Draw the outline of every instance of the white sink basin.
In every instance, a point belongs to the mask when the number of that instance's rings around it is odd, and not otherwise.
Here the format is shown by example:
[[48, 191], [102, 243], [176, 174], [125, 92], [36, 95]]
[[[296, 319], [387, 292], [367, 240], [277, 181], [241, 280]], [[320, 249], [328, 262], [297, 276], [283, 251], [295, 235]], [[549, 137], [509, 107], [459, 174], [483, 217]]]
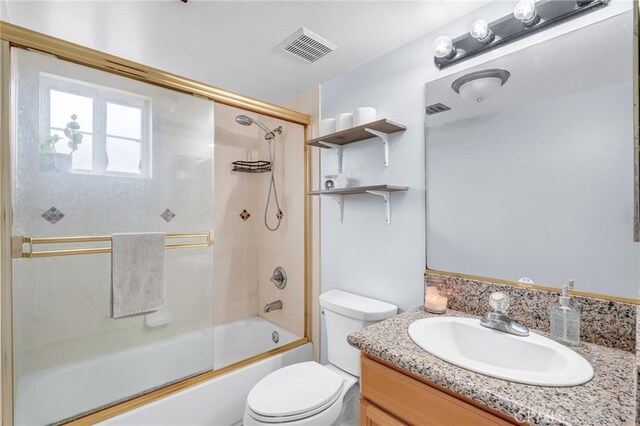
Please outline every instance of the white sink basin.
[[498, 378], [520, 383], [543, 386], [573, 386], [585, 383], [593, 377], [593, 368], [584, 358], [572, 350], [548, 338], [532, 333], [526, 337], [520, 337], [481, 326], [479, 319], [452, 317], [435, 317], [418, 320], [409, 325], [408, 334], [417, 345], [439, 358], [450, 363], [475, 372]]

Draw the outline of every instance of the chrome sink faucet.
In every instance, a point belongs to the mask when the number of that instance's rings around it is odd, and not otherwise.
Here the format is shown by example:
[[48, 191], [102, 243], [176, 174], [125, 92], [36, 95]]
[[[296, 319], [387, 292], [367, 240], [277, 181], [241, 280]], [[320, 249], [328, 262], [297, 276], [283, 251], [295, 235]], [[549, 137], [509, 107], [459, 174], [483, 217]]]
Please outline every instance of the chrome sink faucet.
[[529, 335], [529, 329], [513, 320], [506, 315], [506, 312], [509, 306], [509, 300], [508, 296], [501, 292], [496, 292], [491, 294], [489, 302], [490, 306], [495, 310], [492, 312], [488, 312], [480, 321], [482, 326], [515, 335], [524, 337]]

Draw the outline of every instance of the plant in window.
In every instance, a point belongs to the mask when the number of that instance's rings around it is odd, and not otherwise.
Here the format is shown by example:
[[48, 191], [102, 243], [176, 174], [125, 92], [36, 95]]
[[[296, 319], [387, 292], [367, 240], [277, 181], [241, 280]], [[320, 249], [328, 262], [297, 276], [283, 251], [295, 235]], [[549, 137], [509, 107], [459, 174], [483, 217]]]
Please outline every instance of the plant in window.
[[67, 171], [71, 169], [71, 155], [78, 149], [78, 145], [82, 144], [83, 134], [79, 131], [80, 126], [77, 122], [77, 114], [70, 115], [71, 121], [67, 123], [63, 132], [68, 139], [67, 146], [71, 151], [68, 153], [58, 153], [56, 150], [56, 144], [63, 139], [60, 135], [48, 135], [39, 147], [40, 157], [40, 169], [48, 171]]
[[74, 114], [70, 118], [73, 120], [67, 123], [64, 131], [65, 135], [69, 138], [67, 145], [71, 150], [71, 155], [78, 149], [78, 145], [82, 143], [83, 135], [79, 130], [81, 126], [76, 122], [77, 116]]
[[39, 150], [40, 150], [40, 154], [54, 154], [56, 153], [55, 144], [62, 138], [58, 135], [54, 135], [52, 136], [50, 135], [45, 138], [44, 142], [40, 145]]
[[[78, 145], [82, 143], [83, 135], [79, 130], [81, 126], [76, 122], [77, 116], [74, 114], [70, 117], [73, 121], [67, 122], [64, 132], [68, 139], [67, 145], [71, 150], [70, 155], [78, 149]], [[55, 145], [63, 138], [58, 135], [48, 135], [40, 146], [40, 154], [50, 154], [57, 153]]]

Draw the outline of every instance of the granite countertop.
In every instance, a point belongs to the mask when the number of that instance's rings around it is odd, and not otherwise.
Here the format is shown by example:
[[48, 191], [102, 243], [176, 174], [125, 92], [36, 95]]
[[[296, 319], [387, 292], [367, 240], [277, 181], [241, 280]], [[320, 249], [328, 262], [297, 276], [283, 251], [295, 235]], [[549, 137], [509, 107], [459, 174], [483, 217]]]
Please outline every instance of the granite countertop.
[[[636, 358], [632, 353], [587, 343], [583, 343], [574, 349], [594, 367], [594, 378], [584, 385], [569, 387], [544, 387], [521, 384], [482, 375], [450, 364], [430, 354], [415, 344], [410, 338], [407, 331], [409, 324], [419, 319], [436, 316], [419, 307], [351, 334], [348, 338], [350, 344], [367, 354], [383, 360], [485, 406], [514, 418], [517, 422], [524, 422], [536, 425], [632, 425], [634, 421]], [[448, 310], [443, 316], [473, 317], [461, 312]], [[547, 333], [534, 331], [542, 336]]]

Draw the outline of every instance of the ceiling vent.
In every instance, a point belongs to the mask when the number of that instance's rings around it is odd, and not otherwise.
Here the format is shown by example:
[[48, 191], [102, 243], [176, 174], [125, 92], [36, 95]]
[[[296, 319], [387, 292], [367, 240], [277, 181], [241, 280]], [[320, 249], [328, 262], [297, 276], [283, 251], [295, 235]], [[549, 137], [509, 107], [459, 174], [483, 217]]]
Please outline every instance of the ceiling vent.
[[432, 115], [444, 112], [451, 110], [452, 109], [443, 104], [439, 103], [438, 103], [426, 107], [426, 115]]
[[284, 51], [307, 62], [312, 63], [329, 53], [338, 47], [323, 38], [305, 28], [302, 28], [297, 31], [283, 43], [282, 47]]

